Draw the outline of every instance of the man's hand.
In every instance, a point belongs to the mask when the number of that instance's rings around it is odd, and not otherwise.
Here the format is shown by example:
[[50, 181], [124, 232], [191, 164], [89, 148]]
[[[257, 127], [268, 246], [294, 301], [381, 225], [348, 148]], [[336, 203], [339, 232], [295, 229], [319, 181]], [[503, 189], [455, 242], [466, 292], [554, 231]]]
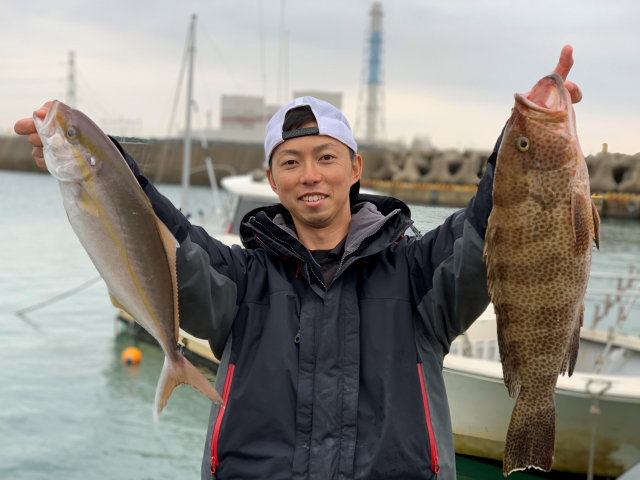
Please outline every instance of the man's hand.
[[563, 47], [558, 64], [552, 73], [558, 74], [564, 81], [564, 87], [570, 94], [572, 103], [579, 103], [582, 99], [582, 93], [578, 86], [574, 83], [566, 80], [569, 73], [573, 65], [573, 49], [569, 44]]
[[[47, 169], [44, 158], [43, 151], [43, 144], [36, 130], [33, 118], [24, 118], [15, 123], [14, 130], [18, 135], [28, 135], [28, 140], [33, 146], [32, 155], [36, 161], [37, 164], [40, 168]], [[35, 112], [37, 116], [43, 120], [46, 115], [49, 107], [52, 102], [46, 102], [40, 109]]]

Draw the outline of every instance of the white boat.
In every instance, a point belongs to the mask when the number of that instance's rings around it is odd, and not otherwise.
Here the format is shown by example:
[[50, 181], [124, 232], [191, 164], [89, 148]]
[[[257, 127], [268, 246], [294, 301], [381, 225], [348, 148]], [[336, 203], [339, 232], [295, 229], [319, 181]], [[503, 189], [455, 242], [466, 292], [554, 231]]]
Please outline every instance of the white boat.
[[[218, 235], [214, 237], [227, 245], [241, 244], [239, 235], [239, 231], [242, 220], [246, 214], [253, 210], [262, 206], [274, 205], [280, 203], [278, 196], [271, 188], [266, 176], [259, 176], [252, 174], [228, 176], [221, 179], [220, 182], [225, 190], [236, 197], [236, 201], [232, 202], [234, 209], [230, 222], [224, 234]], [[380, 195], [380, 193], [372, 190], [361, 188], [360, 192], [364, 194]]]
[[[583, 328], [581, 334], [579, 357], [572, 377], [560, 376], [556, 387], [556, 438], [554, 470], [576, 473], [587, 473], [593, 425], [594, 419], [597, 423], [594, 453], [594, 475], [617, 477], [640, 461], [640, 338], [617, 333], [613, 336], [610, 352], [598, 373], [593, 373], [596, 360], [603, 352], [610, 337], [608, 332]], [[450, 407], [456, 453], [501, 460], [508, 427], [515, 399], [510, 398], [504, 385], [497, 343], [496, 322], [493, 306], [489, 307], [465, 334], [456, 339], [444, 361], [444, 376]]]

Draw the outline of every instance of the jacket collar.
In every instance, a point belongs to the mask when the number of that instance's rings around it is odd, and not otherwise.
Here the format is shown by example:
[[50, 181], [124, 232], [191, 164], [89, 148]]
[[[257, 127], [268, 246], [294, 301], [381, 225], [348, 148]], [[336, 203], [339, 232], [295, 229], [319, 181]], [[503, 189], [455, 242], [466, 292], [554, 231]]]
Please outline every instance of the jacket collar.
[[[342, 260], [336, 276], [340, 274], [348, 265], [359, 258], [377, 253], [398, 239], [413, 222], [410, 218], [411, 213], [406, 204], [394, 198], [374, 195], [359, 194], [354, 200], [352, 210], [352, 217]], [[282, 205], [261, 207], [246, 214], [242, 222], [240, 230], [241, 240], [244, 246], [249, 249], [264, 248], [267, 252], [279, 257], [285, 257], [300, 264], [302, 273], [312, 283], [320, 284], [326, 290], [322, 280], [321, 269], [313, 259], [309, 251], [298, 239], [291, 215]]]

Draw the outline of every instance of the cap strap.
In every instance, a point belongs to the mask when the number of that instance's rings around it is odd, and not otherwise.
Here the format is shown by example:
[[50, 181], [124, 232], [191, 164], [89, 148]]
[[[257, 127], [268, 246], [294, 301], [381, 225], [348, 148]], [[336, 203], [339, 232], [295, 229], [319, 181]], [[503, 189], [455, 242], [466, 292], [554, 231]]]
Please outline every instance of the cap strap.
[[319, 135], [319, 127], [310, 127], [306, 128], [289, 131], [283, 131], [282, 136], [283, 140], [304, 136], [313, 135]]

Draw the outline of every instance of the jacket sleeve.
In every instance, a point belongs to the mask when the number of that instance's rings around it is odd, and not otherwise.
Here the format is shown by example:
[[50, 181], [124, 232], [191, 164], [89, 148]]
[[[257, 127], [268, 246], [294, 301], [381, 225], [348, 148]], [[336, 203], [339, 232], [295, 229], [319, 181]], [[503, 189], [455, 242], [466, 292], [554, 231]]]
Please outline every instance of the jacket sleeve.
[[181, 328], [198, 338], [207, 339], [215, 356], [220, 359], [246, 286], [246, 276], [248, 257], [253, 253], [238, 246], [229, 247], [208, 235], [202, 227], [192, 225], [184, 215], [167, 198], [162, 195], [143, 173], [135, 161], [116, 140], [110, 137], [122, 154], [150, 201], [155, 213], [171, 232], [180, 245], [176, 253], [179, 315]]
[[501, 135], [494, 148], [476, 193], [465, 208], [456, 212], [446, 219], [442, 225], [410, 244], [407, 252], [410, 265], [412, 295], [416, 305], [423, 328], [422, 332], [431, 342], [436, 349], [444, 354], [448, 353], [451, 343], [459, 335], [465, 332], [487, 307], [490, 301], [487, 290], [486, 271], [483, 257], [484, 239], [488, 220], [493, 204], [492, 192], [495, 164], [499, 147], [502, 139]]

